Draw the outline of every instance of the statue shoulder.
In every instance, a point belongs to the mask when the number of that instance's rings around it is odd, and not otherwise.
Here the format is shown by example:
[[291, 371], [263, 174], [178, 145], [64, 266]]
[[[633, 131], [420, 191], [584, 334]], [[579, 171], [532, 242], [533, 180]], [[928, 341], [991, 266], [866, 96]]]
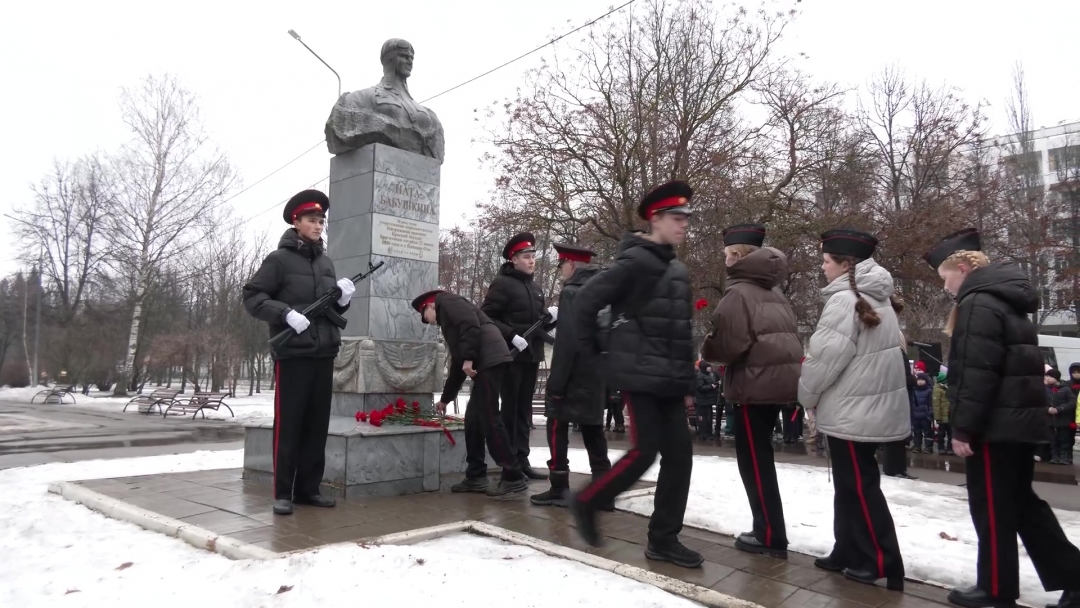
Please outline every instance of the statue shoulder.
[[335, 105], [349, 107], [360, 107], [373, 105], [372, 104], [376, 94], [377, 87], [369, 87], [364, 89], [343, 93]]

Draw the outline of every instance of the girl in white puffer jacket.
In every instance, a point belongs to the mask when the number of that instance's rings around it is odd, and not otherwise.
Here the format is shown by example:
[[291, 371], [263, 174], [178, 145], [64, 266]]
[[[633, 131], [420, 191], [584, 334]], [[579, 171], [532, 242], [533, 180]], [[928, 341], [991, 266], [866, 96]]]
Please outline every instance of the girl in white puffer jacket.
[[898, 320], [889, 300], [894, 290], [892, 276], [872, 259], [878, 240], [869, 234], [850, 230], [832, 230], [822, 235], [823, 269], [830, 284], [821, 291], [827, 300], [804, 360], [799, 387], [799, 401], [807, 410], [815, 409], [818, 431], [826, 435], [833, 469], [836, 512], [834, 516], [835, 544], [831, 555], [815, 560], [815, 566], [832, 571], [843, 571], [848, 579], [868, 584], [887, 578], [888, 589], [903, 590], [904, 568], [889, 507], [880, 489], [880, 473], [875, 453], [880, 443], [904, 439], [910, 434], [910, 415], [906, 381], [897, 362], [902, 355]]

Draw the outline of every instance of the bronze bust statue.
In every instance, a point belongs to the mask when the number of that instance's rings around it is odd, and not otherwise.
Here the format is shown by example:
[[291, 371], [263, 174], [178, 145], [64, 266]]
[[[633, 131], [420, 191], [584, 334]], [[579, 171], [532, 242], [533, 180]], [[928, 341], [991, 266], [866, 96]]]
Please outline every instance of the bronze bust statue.
[[324, 128], [329, 153], [341, 154], [375, 142], [433, 158], [442, 163], [444, 156], [444, 136], [442, 126], [434, 112], [422, 106], [411, 97], [406, 82], [412, 71], [414, 49], [410, 43], [401, 39], [390, 39], [383, 44], [380, 56], [383, 67], [383, 77], [379, 84], [370, 88], [343, 94], [334, 106]]

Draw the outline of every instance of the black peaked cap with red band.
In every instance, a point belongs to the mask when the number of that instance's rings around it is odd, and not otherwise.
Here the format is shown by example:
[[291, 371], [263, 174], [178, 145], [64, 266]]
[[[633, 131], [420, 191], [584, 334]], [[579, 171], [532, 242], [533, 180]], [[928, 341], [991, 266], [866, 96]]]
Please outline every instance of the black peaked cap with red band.
[[870, 234], [859, 231], [847, 229], [834, 229], [821, 234], [822, 252], [832, 255], [850, 256], [858, 260], [864, 260], [873, 257], [879, 240]]
[[586, 248], [556, 242], [553, 246], [558, 255], [559, 261], [568, 260], [588, 264], [596, 254], [595, 252]]
[[763, 246], [764, 241], [766, 234], [766, 229], [764, 225], [757, 223], [747, 223], [730, 226], [722, 231], [724, 246], [729, 246], [743, 244], [759, 247]]
[[515, 254], [526, 252], [535, 252], [535, 238], [532, 233], [522, 232], [511, 238], [504, 247], [502, 254], [505, 260], [510, 260]]
[[411, 303], [412, 308], [421, 314], [421, 321], [426, 323], [422, 316], [424, 307], [434, 302], [436, 296], [442, 293], [445, 293], [445, 290], [435, 289], [422, 294], [413, 299]]
[[286, 204], [283, 213], [283, 218], [285, 222], [291, 225], [294, 223], [296, 217], [309, 213], [319, 213], [325, 215], [331, 206], [327, 195], [322, 192], [317, 190], [309, 189], [300, 192], [293, 196]]
[[976, 228], [966, 228], [944, 237], [941, 242], [928, 252], [924, 257], [930, 266], [936, 270], [945, 260], [958, 251], [981, 251], [981, 236]]
[[694, 192], [692, 188], [684, 181], [674, 180], [660, 185], [652, 189], [642, 200], [638, 206], [638, 216], [647, 221], [655, 215], [662, 212], [691, 214], [689, 204]]

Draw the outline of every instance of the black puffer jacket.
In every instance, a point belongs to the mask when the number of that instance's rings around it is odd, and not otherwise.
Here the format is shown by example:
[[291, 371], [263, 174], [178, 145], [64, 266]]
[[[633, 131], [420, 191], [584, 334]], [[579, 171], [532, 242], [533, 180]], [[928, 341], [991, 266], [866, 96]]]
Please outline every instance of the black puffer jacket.
[[701, 361], [698, 367], [694, 400], [696, 404], [712, 406], [717, 404], [718, 398], [720, 381], [718, 377], [710, 368], [706, 368], [707, 362]]
[[1048, 407], [1052, 407], [1058, 410], [1058, 414], [1050, 414], [1050, 422], [1052, 427], [1057, 428], [1065, 428], [1074, 423], [1076, 410], [1077, 397], [1070, 387], [1063, 385], [1052, 387], [1047, 387]]
[[[294, 228], [290, 228], [282, 235], [277, 248], [266, 257], [257, 272], [244, 286], [242, 292], [244, 306], [248, 313], [260, 320], [268, 322], [270, 337], [289, 327], [284, 320], [289, 309], [299, 312], [337, 285], [333, 261], [325, 253], [321, 242], [311, 243], [302, 239]], [[328, 358], [337, 356], [341, 341], [340, 330], [324, 317], [319, 317], [305, 332], [294, 336], [272, 356], [277, 360], [297, 358]], [[343, 314], [348, 307], [341, 307], [334, 303], [333, 308]]]
[[[541, 319], [546, 310], [543, 293], [533, 279], [533, 275], [526, 274], [515, 269], [512, 262], [507, 262], [502, 265], [499, 273], [490, 286], [480, 307], [497, 327], [508, 344], [516, 334], [524, 337], [524, 333], [535, 323]], [[530, 346], [515, 357], [516, 362], [542, 362], [545, 358], [543, 331], [538, 331], [528, 339]]]
[[596, 351], [594, 328], [599, 310], [611, 304], [613, 319], [605, 371], [610, 387], [626, 392], [640, 392], [662, 397], [693, 396], [696, 381], [695, 350], [691, 326], [692, 310], [688, 271], [671, 246], [654, 243], [638, 233], [628, 233], [621, 242], [615, 264], [586, 283], [576, 295], [575, 325], [577, 329], [578, 350]]
[[436, 318], [451, 358], [451, 364], [440, 401], [446, 403], [454, 401], [466, 377], [462, 368], [465, 361], [473, 361], [473, 370], [480, 371], [511, 361], [509, 349], [495, 325], [480, 309], [464, 298], [455, 294], [444, 292], [437, 295], [435, 299]]
[[581, 286], [600, 271], [599, 267], [592, 265], [583, 265], [577, 269], [571, 279], [565, 283], [559, 296], [559, 312], [556, 324], [556, 336], [550, 372], [546, 387], [546, 416], [552, 419], [590, 425], [602, 425], [605, 408], [605, 389], [600, 375], [601, 355], [593, 351], [576, 351], [575, 297]]
[[1049, 440], [1049, 418], [1044, 379], [1043, 357], [1038, 346], [1037, 330], [1027, 315], [1038, 310], [1038, 297], [1026, 274], [1016, 264], [996, 263], [972, 271], [964, 281], [957, 298], [957, 315], [949, 356], [947, 381], [953, 429], [960, 439], [996, 442], [1040, 443]]

